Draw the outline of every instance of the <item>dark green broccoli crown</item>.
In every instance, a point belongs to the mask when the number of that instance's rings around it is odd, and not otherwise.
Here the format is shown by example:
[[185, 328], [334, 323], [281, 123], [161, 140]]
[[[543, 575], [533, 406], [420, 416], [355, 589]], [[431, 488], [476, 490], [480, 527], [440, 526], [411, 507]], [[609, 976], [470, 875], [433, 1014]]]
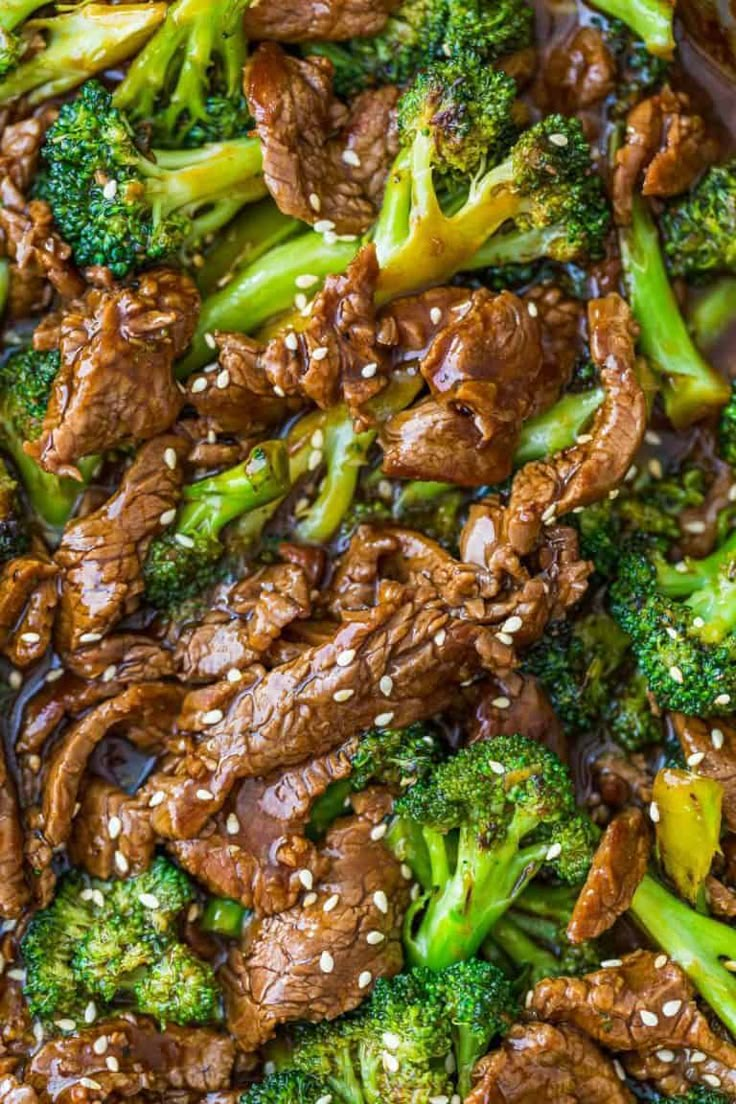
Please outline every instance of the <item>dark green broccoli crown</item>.
[[[114, 882], [108, 895], [109, 908], [117, 914], [125, 916], [132, 915], [141, 916], [141, 910], [156, 931], [170, 931], [173, 921], [193, 899], [194, 893], [191, 882], [185, 872], [159, 855], [145, 872], [127, 880]], [[155, 898], [155, 907], [148, 906], [142, 897]]]
[[426, 971], [425, 982], [427, 989], [431, 992], [438, 987], [444, 1001], [445, 1011], [454, 1033], [464, 1033], [477, 1039], [481, 1048], [474, 1057], [481, 1057], [491, 1039], [504, 1036], [519, 1015], [520, 1010], [518, 1000], [511, 982], [498, 967], [479, 959], [471, 959], [450, 966], [440, 971]]
[[532, 194], [541, 189], [546, 200], [552, 203], [561, 202], [561, 186], [577, 184], [591, 172], [591, 159], [590, 148], [578, 119], [552, 114], [545, 117], [522, 133], [512, 150], [513, 177], [516, 188], [523, 194]]
[[656, 1100], [668, 1101], [672, 1104], [728, 1104], [731, 1098], [716, 1090], [703, 1085], [697, 1085], [688, 1090], [685, 1094], [665, 1097], [657, 1097]]
[[661, 743], [663, 739], [663, 724], [661, 718], [653, 712], [648, 690], [648, 683], [643, 673], [635, 669], [616, 685], [605, 712], [605, 718], [610, 732], [617, 743], [628, 751], [639, 751], [653, 744]]
[[240, 1104], [325, 1104], [331, 1097], [328, 1086], [305, 1073], [293, 1070], [288, 1070], [271, 1075], [263, 1082], [248, 1089], [240, 1098]]
[[188, 221], [175, 213], [157, 219], [147, 196], [144, 181], [154, 164], [146, 161], [136, 146], [126, 119], [113, 105], [110, 93], [97, 81], [88, 81], [76, 98], [62, 107], [57, 120], [48, 131], [42, 153], [45, 167], [37, 186], [37, 195], [49, 202], [62, 235], [71, 246], [78, 265], [107, 265], [118, 278], [143, 263], [155, 262], [169, 255], [183, 243]]
[[0, 79], [14, 69], [21, 59], [27, 48], [27, 44], [22, 37], [6, 31], [0, 28]]
[[143, 570], [147, 600], [158, 609], [171, 610], [200, 592], [216, 580], [218, 573], [218, 565], [223, 550], [220, 541], [204, 533], [183, 534], [176, 532], [168, 532], [155, 539], [150, 546]]
[[220, 1018], [220, 996], [213, 969], [210, 964], [199, 959], [184, 944], [176, 943], [171, 945], [149, 966], [136, 977], [132, 987], [138, 1011], [153, 1016], [161, 1023], [174, 1023], [180, 1025], [210, 1023]]
[[432, 142], [434, 166], [438, 171], [466, 176], [495, 163], [506, 154], [517, 134], [513, 116], [516, 87], [512, 79], [474, 59], [452, 59], [437, 63], [418, 76], [399, 103], [399, 126], [402, 143], [409, 146], [419, 134]]
[[60, 365], [59, 351], [38, 351], [31, 349], [22, 349], [10, 354], [0, 366], [0, 400], [3, 410], [3, 419], [9, 422], [14, 435], [23, 440], [35, 440], [40, 434], [47, 407], [52, 386]]
[[371, 729], [362, 736], [357, 750], [351, 761], [352, 773], [350, 780], [352, 789], [356, 792], [364, 789], [373, 781], [398, 787], [404, 787], [427, 775], [443, 756], [443, 745], [438, 736], [425, 724], [418, 723], [403, 729]]
[[0, 457], [0, 563], [24, 554], [28, 546], [28, 530], [21, 504], [17, 482]]
[[154, 962], [161, 953], [165, 943], [151, 928], [141, 910], [138, 914], [121, 916], [114, 913], [105, 921], [91, 927], [80, 939], [74, 952], [72, 965], [75, 975], [90, 993], [107, 1001], [112, 1000], [129, 974]]
[[736, 380], [732, 385], [731, 397], [721, 413], [718, 430], [719, 451], [724, 460], [732, 466], [736, 466]]
[[691, 279], [717, 272], [736, 272], [736, 159], [726, 164], [710, 168], [690, 192], [670, 202], [664, 211], [661, 222], [668, 264], [672, 274]]
[[[223, 96], [209, 96], [205, 102], [203, 114], [189, 126], [181, 142], [177, 142], [175, 148], [197, 148], [205, 144], [226, 141], [246, 136], [255, 126], [244, 96], [240, 95], [234, 99]], [[154, 124], [154, 135], [158, 145], [162, 148], [166, 147], [171, 138], [159, 132]]]

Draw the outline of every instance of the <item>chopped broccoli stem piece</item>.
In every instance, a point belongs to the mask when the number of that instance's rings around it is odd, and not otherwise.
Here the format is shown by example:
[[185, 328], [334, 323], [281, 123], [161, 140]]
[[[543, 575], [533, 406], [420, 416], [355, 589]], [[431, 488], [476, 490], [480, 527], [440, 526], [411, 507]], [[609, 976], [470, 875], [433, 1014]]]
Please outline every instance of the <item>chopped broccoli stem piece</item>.
[[723, 277], [700, 294], [688, 312], [688, 322], [697, 346], [706, 353], [736, 324], [736, 277]]
[[283, 214], [271, 199], [264, 199], [243, 209], [222, 231], [204, 257], [204, 263], [196, 272], [197, 285], [203, 296], [210, 296], [229, 284], [235, 273], [252, 264], [271, 250], [293, 237], [305, 228], [300, 221]]
[[720, 409], [728, 400], [728, 385], [698, 352], [688, 331], [667, 276], [656, 225], [644, 200], [636, 196], [634, 201], [631, 226], [620, 229], [619, 235], [625, 276], [633, 311], [640, 328], [640, 347], [659, 379], [667, 415], [677, 428], [682, 428]]
[[124, 114], [112, 104], [110, 93], [97, 82], [87, 82], [74, 100], [64, 105], [47, 135], [43, 150], [44, 170], [37, 184], [37, 193], [50, 203], [56, 222], [80, 265], [106, 264], [118, 278], [146, 264], [157, 262], [226, 224], [243, 205], [265, 195], [260, 142], [255, 138], [243, 138], [209, 144], [194, 150], [153, 150], [147, 157], [136, 145]]
[[652, 796], [660, 814], [655, 825], [658, 857], [661, 867], [680, 894], [701, 912], [706, 912], [705, 882], [720, 845], [723, 786], [715, 780], [687, 771], [667, 767], [658, 772], [654, 781]]
[[136, 57], [115, 92], [115, 105], [123, 110], [134, 125], [145, 125], [152, 129], [154, 143], [175, 148], [231, 139], [247, 132], [252, 124], [242, 90], [242, 75], [247, 53], [243, 16], [252, 0], [231, 0], [214, 6], [209, 0], [178, 0], [168, 8], [165, 21]]
[[727, 164], [711, 167], [689, 192], [671, 201], [664, 210], [661, 221], [667, 263], [672, 274], [692, 280], [723, 272], [736, 273], [736, 158]]
[[673, 24], [674, 18], [674, 4], [666, 0], [595, 0], [595, 7], [612, 17], [620, 20], [628, 26], [645, 44], [650, 53], [666, 59], [671, 58], [675, 48]]
[[29, 106], [34, 106], [71, 90], [95, 74], [114, 67], [136, 53], [165, 17], [166, 5], [160, 2], [112, 4], [82, 3], [54, 17], [33, 19], [24, 28], [25, 33], [44, 36], [45, 48], [20, 59], [0, 80], [0, 102], [6, 103], [24, 96]]
[[565, 395], [547, 410], [524, 422], [513, 461], [517, 466], [552, 455], [574, 444], [577, 436], [585, 430], [605, 398], [603, 388], [594, 388], [587, 391]]
[[201, 926], [203, 930], [231, 938], [239, 938], [250, 913], [240, 902], [226, 898], [212, 897], [207, 901], [202, 915]]

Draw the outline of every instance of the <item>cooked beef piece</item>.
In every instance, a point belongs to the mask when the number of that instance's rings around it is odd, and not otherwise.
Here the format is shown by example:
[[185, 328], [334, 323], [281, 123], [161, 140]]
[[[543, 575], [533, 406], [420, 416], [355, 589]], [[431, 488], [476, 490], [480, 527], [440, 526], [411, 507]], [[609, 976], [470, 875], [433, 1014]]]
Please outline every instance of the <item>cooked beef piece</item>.
[[585, 1032], [608, 1049], [615, 1051], [650, 1051], [657, 1048], [690, 1048], [716, 1056], [736, 1070], [736, 1047], [715, 1035], [696, 1002], [693, 987], [680, 967], [664, 955], [648, 951], [638, 950], [623, 957], [621, 965], [605, 967], [581, 977], [546, 978], [535, 986], [528, 1008], [541, 1019], [555, 1023], [567, 1023]]
[[74, 818], [73, 830], [67, 842], [68, 853], [72, 863], [83, 868], [91, 875], [106, 880], [122, 876], [134, 876], [148, 869], [154, 854], [156, 838], [151, 825], [148, 801], [136, 793], [131, 795], [97, 776], [82, 780], [79, 796], [79, 808]]
[[283, 563], [263, 567], [228, 589], [199, 623], [184, 628], [177, 640], [173, 661], [181, 678], [188, 682], [207, 682], [227, 677], [237, 683], [237, 673], [265, 656], [284, 629], [296, 619], [308, 617], [311, 610], [310, 587], [302, 569], [297, 565]]
[[[199, 731], [189, 753], [174, 763], [168, 773], [159, 772], [147, 783], [150, 792], [162, 790], [166, 797], [152, 812], [157, 833], [170, 838], [192, 838], [222, 805], [237, 778], [262, 775], [330, 750], [375, 723], [377, 717], [401, 727], [433, 715], [451, 702], [457, 686], [481, 668], [481, 664], [508, 667], [512, 652], [485, 627], [453, 616], [432, 588], [385, 584], [378, 607], [353, 616], [339, 627], [331, 639], [304, 650], [297, 658], [251, 680], [234, 694], [228, 686], [226, 708], [208, 706], [191, 720]], [[377, 685], [384, 674], [393, 679], [392, 695], [387, 699]]]
[[723, 819], [730, 831], [736, 831], [736, 729], [726, 717], [703, 719], [671, 713], [670, 718], [685, 759], [697, 753], [705, 756], [698, 766], [698, 773], [720, 782], [723, 788]]
[[646, 399], [636, 375], [633, 324], [628, 304], [616, 294], [588, 302], [589, 338], [592, 358], [598, 366], [606, 394], [586, 441], [573, 445], [551, 459], [527, 464], [514, 479], [505, 526], [508, 543], [520, 554], [528, 554], [535, 545], [542, 527], [557, 517], [602, 498], [618, 486], [629, 468], [642, 440], [647, 421]]
[[31, 1086], [24, 1084], [11, 1072], [0, 1071], [0, 1104], [38, 1104], [38, 1097], [35, 1091]]
[[616, 218], [620, 224], [629, 224], [631, 217], [632, 198], [642, 177], [642, 193], [646, 196], [668, 197], [686, 191], [697, 177], [718, 155], [719, 144], [711, 135], [703, 118], [693, 110], [688, 95], [665, 87], [661, 92], [640, 102], [628, 113], [625, 144], [617, 152], [613, 183], [613, 199]]
[[442, 328], [453, 320], [457, 312], [465, 312], [469, 306], [472, 293], [469, 289], [448, 286], [431, 288], [417, 295], [403, 297], [386, 305], [379, 313], [377, 333], [377, 343], [391, 352], [393, 363], [399, 365], [407, 361], [420, 360], [425, 356], [435, 338]]
[[8, 972], [12, 967], [16, 949], [11, 943], [15, 933], [4, 936], [1, 944], [6, 967], [0, 978], [0, 1070], [8, 1068], [13, 1057], [23, 1057], [33, 1045], [32, 1021], [23, 993], [23, 980], [18, 976], [10, 977]]
[[585, 354], [585, 307], [581, 301], [570, 297], [559, 287], [553, 284], [541, 284], [529, 289], [522, 297], [529, 311], [536, 309], [541, 326], [542, 366], [537, 377], [530, 416], [544, 411], [557, 400], [572, 376], [575, 365]]
[[340, 617], [346, 611], [366, 609], [375, 605], [378, 590], [381, 580], [381, 570], [386, 558], [395, 553], [398, 547], [391, 531], [386, 527], [365, 524], [357, 527], [346, 550], [340, 558], [329, 584], [319, 599], [321, 606], [333, 616]]
[[248, 433], [280, 424], [301, 407], [301, 399], [278, 396], [262, 370], [260, 359], [264, 347], [259, 342], [240, 333], [218, 332], [215, 337], [219, 360], [202, 372], [194, 374], [186, 381], [187, 391], [186, 400], [206, 422], [208, 428], [221, 433]]
[[327, 553], [323, 547], [281, 541], [278, 546], [278, 553], [282, 560], [299, 567], [311, 588], [318, 588], [323, 580], [327, 563]]
[[730, 920], [736, 919], [736, 892], [713, 875], [708, 875], [706, 882], [706, 893], [711, 912], [716, 916]]
[[464, 1104], [633, 1104], [634, 1098], [622, 1082], [613, 1064], [586, 1036], [567, 1026], [558, 1027], [543, 1023], [517, 1024], [510, 1031], [502, 1047], [479, 1062], [474, 1072], [475, 1086]]
[[651, 845], [651, 837], [647, 820], [640, 809], [633, 807], [623, 811], [609, 824], [598, 847], [589, 873], [576, 903], [567, 931], [567, 936], [573, 944], [596, 938], [609, 929], [620, 915], [628, 909], [635, 892], [647, 869]]
[[698, 463], [705, 467], [710, 478], [704, 499], [701, 504], [687, 507], [679, 513], [678, 518], [681, 534], [678, 540], [678, 548], [682, 555], [699, 559], [708, 556], [720, 541], [719, 518], [723, 517], [722, 511], [728, 508], [731, 502], [730, 496], [733, 485], [734, 473], [730, 465], [711, 453], [704, 461], [698, 456]]
[[90, 757], [98, 744], [113, 729], [124, 729], [130, 738], [135, 738], [132, 730], [137, 730], [144, 745], [151, 747], [161, 743], [171, 733], [182, 695], [180, 687], [164, 683], [145, 683], [132, 686], [117, 696], [97, 705], [64, 732], [44, 766], [41, 806], [29, 814], [30, 837], [27, 848], [30, 864], [39, 877], [39, 891], [45, 903], [53, 886], [53, 878], [42, 877], [40, 872], [49, 872], [54, 850], [67, 842], [70, 835], [82, 779]]
[[615, 809], [620, 809], [632, 803], [642, 807], [648, 806], [652, 799], [653, 774], [644, 756], [637, 754], [626, 756], [620, 752], [606, 752], [596, 758], [592, 765], [592, 772], [601, 797], [605, 804]]
[[[167, 1099], [169, 1093], [185, 1090], [203, 1093], [229, 1088], [235, 1053], [233, 1042], [226, 1035], [204, 1028], [168, 1026], [165, 1030], [158, 1030], [151, 1021], [130, 1016], [100, 1023], [73, 1036], [57, 1038], [44, 1043], [31, 1059], [26, 1079], [44, 1099], [63, 1104], [82, 1104], [112, 1097], [117, 1099], [161, 1093]], [[103, 1037], [108, 1041], [106, 1047], [94, 1044]], [[111, 1058], [116, 1060], [117, 1070], [110, 1070]]]
[[545, 113], [556, 112], [570, 115], [599, 103], [614, 90], [616, 79], [616, 63], [599, 30], [592, 26], [577, 27], [561, 40], [556, 41], [544, 56], [534, 88], [535, 99]]
[[[650, 1083], [660, 1092], [668, 1095], [685, 1094], [697, 1084], [710, 1089], [716, 1088], [730, 1099], [736, 1097], [736, 1069], [733, 1064], [733, 1047], [727, 1046], [722, 1054], [712, 1054], [701, 1048], [660, 1048], [628, 1054], [622, 1059], [627, 1071], [632, 1077]], [[722, 1040], [718, 1039], [718, 1051], [724, 1046]]]
[[316, 1021], [332, 1018], [357, 1006], [367, 996], [375, 978], [397, 974], [402, 966], [401, 925], [410, 890], [398, 863], [380, 841], [372, 839], [373, 831], [390, 807], [390, 798], [368, 790], [356, 815], [339, 820], [329, 831], [321, 848], [329, 868], [311, 897], [291, 909], [256, 922], [246, 934], [243, 947], [233, 950], [218, 977], [224, 987], [227, 1025], [244, 1051], [253, 1051], [271, 1037], [279, 1024], [300, 1020]]
[[58, 568], [40, 554], [32, 553], [4, 563], [0, 574], [0, 649], [15, 667], [25, 668], [38, 661], [46, 651], [50, 642], [58, 596], [57, 591]]
[[351, 773], [349, 751], [355, 741], [349, 741], [346, 746], [265, 778], [247, 778], [234, 788], [226, 804], [196, 839], [171, 843], [169, 849], [185, 869], [216, 895], [236, 899], [259, 915], [278, 913], [295, 905], [300, 894], [326, 873], [326, 858], [304, 835], [312, 803], [333, 782]]
[[338, 234], [362, 234], [372, 225], [380, 205], [387, 173], [399, 149], [395, 110], [399, 92], [390, 86], [366, 91], [355, 98], [349, 109], [332, 97], [332, 64], [323, 57], [296, 58], [273, 42], [261, 44], [246, 69], [245, 91], [263, 149], [265, 181], [281, 211], [310, 223], [329, 222]]
[[144, 441], [166, 431], [176, 419], [183, 401], [172, 372], [173, 361], [184, 352], [194, 331], [200, 299], [193, 281], [183, 273], [168, 269], [155, 269], [142, 274], [133, 285], [108, 291], [91, 288], [62, 315], [59, 324], [60, 369], [54, 383], [40, 438], [26, 448], [48, 472], [77, 476], [76, 461], [128, 441]]
[[[376, 344], [374, 294], [378, 268], [374, 246], [365, 246], [344, 274], [329, 276], [314, 302], [308, 322], [302, 330], [288, 330], [264, 345], [238, 335], [218, 334], [217, 340], [233, 365], [233, 375], [221, 355], [222, 370], [217, 376], [207, 371], [194, 376], [188, 383], [188, 399], [200, 414], [211, 414], [220, 425], [222, 403], [231, 402], [231, 408], [223, 424], [242, 431], [269, 412], [269, 406], [278, 395], [283, 416], [289, 409], [282, 398], [308, 400], [327, 410], [343, 398], [356, 420], [371, 420], [364, 407], [387, 383], [385, 356]], [[372, 366], [369, 375], [362, 375], [366, 365]]]
[[15, 783], [9, 772], [2, 740], [0, 740], [0, 919], [18, 918], [29, 898], [29, 892], [25, 881], [23, 865], [24, 841], [16, 792]]
[[109, 636], [98, 642], [84, 647], [64, 658], [67, 669], [82, 678], [93, 680], [100, 679], [104, 682], [116, 686], [172, 676], [176, 672], [172, 652], [162, 644], [141, 633], [123, 632]]
[[498, 736], [519, 733], [546, 745], [565, 762], [568, 757], [567, 743], [564, 732], [546, 693], [537, 679], [532, 676], [514, 671], [503, 677], [492, 677], [487, 680], [470, 722], [468, 734], [468, 743], [490, 739]]
[[342, 40], [360, 36], [373, 36], [382, 30], [388, 15], [397, 5], [398, 0], [298, 0], [290, 2], [283, 0], [256, 0], [245, 13], [246, 32], [251, 39], [270, 39], [289, 42], [298, 42], [324, 39], [333, 40]]
[[124, 475], [117, 491], [100, 509], [67, 525], [55, 557], [56, 564], [62, 569], [60, 612], [57, 628], [58, 645], [63, 652], [74, 651], [82, 645], [95, 642], [112, 628], [117, 621], [137, 607], [143, 590], [142, 567], [151, 540], [173, 521], [182, 479], [181, 462], [186, 452], [186, 443], [179, 437], [171, 435], [157, 438], [140, 448], [133, 463]]
[[48, 306], [55, 289], [62, 297], [70, 298], [82, 293], [85, 285], [71, 263], [71, 248], [54, 232], [51, 211], [46, 203], [38, 200], [26, 201], [25, 194], [33, 178], [46, 124], [49, 115], [29, 118], [4, 128], [0, 134], [0, 255], [8, 256], [11, 261], [10, 276], [9, 315], [11, 319], [23, 318]]

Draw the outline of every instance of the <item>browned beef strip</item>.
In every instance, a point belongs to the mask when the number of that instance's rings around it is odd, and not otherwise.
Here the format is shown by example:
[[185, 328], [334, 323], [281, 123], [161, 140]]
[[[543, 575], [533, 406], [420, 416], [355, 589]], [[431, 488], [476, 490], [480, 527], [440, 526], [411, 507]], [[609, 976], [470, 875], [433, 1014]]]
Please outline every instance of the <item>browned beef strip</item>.
[[14, 779], [9, 773], [2, 740], [0, 740], [0, 918], [7, 919], [19, 917], [29, 898], [29, 891], [25, 880], [23, 867], [24, 839]]
[[0, 575], [0, 649], [15, 667], [25, 668], [38, 661], [45, 654], [50, 642], [58, 597], [57, 590], [58, 568], [43, 555], [32, 553], [4, 563]]
[[468, 743], [518, 733], [545, 744], [565, 762], [568, 757], [567, 741], [559, 720], [546, 693], [537, 679], [532, 676], [513, 671], [504, 677], [489, 677], [470, 721]]
[[359, 36], [371, 36], [377, 34], [383, 27], [390, 12], [397, 6], [398, 0], [318, 0], [259, 0], [249, 7], [245, 14], [246, 31], [251, 39], [270, 39], [289, 42], [298, 42], [324, 39], [341, 40]]
[[[685, 1094], [696, 1085], [719, 1090], [729, 1099], [736, 1099], [736, 1069], [733, 1065], [733, 1055], [725, 1051], [715, 1055], [702, 1048], [667, 1048], [635, 1052], [625, 1055], [622, 1060], [628, 1073], [635, 1078], [652, 1084], [660, 1092], [667, 1095]], [[718, 1051], [722, 1051], [719, 1040]]]
[[592, 26], [576, 27], [576, 28], [561, 40], [556, 41], [545, 54], [534, 89], [535, 99], [544, 109], [545, 113], [558, 112], [569, 115], [598, 103], [613, 91], [617, 77], [615, 60], [607, 46], [600, 30]]
[[717, 781], [723, 786], [723, 818], [730, 831], [736, 831], [736, 729], [725, 716], [704, 720], [679, 714], [670, 714], [674, 730], [686, 759], [695, 754], [703, 754], [704, 758], [698, 765], [698, 773]]
[[73, 830], [67, 843], [71, 863], [86, 870], [90, 875], [106, 880], [123, 876], [134, 876], [148, 869], [154, 854], [156, 839], [150, 820], [148, 802], [137, 794], [129, 795], [109, 782], [97, 777], [90, 777], [82, 781], [79, 797], [79, 808], [74, 818]]

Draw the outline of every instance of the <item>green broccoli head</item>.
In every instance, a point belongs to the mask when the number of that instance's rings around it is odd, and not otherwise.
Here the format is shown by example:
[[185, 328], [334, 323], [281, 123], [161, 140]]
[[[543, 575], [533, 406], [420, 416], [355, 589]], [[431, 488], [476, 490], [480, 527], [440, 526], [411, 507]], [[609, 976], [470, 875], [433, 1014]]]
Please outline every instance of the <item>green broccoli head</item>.
[[672, 1104], [729, 1104], [730, 1098], [717, 1090], [703, 1085], [692, 1086], [685, 1094], [678, 1094], [674, 1096], [658, 1096], [656, 1100], [668, 1101]]
[[0, 366], [0, 415], [7, 436], [12, 430], [13, 435], [21, 441], [35, 441], [40, 434], [52, 387], [60, 366], [60, 357], [58, 351], [37, 351], [30, 348], [24, 348], [11, 353]]
[[144, 579], [147, 601], [160, 610], [173, 610], [182, 603], [200, 593], [217, 580], [223, 548], [219, 540], [208, 533], [196, 533], [192, 534], [176, 532], [163, 534], [152, 542], [144, 566]]
[[681, 567], [668, 564], [656, 553], [632, 552], [622, 557], [618, 576], [611, 589], [611, 613], [629, 636], [640, 668], [654, 697], [661, 707], [699, 716], [713, 715], [729, 706], [736, 694], [736, 584], [732, 578], [736, 543], [733, 537], [703, 561], [687, 560]]
[[329, 1023], [296, 1027], [284, 1052], [274, 1051], [277, 1064], [309, 1075], [341, 1100], [365, 1099], [390, 1104], [402, 1104], [467, 1092], [474, 1063], [485, 1053], [493, 1040], [503, 1036], [519, 1013], [511, 985], [498, 968], [477, 960], [436, 971], [420, 967], [391, 979], [379, 979], [370, 998], [358, 1010]]
[[165, 946], [166, 940], [160, 938], [148, 923], [142, 912], [121, 917], [113, 912], [108, 920], [94, 925], [80, 938], [73, 956], [73, 970], [80, 983], [90, 994], [101, 997], [106, 1001], [111, 1001], [124, 985], [126, 978], [132, 973], [155, 962]]
[[723, 165], [711, 167], [688, 193], [671, 201], [664, 210], [660, 223], [664, 238], [664, 245], [668, 266], [672, 274], [692, 280], [722, 272], [736, 272], [736, 159]]
[[145, 969], [131, 976], [124, 988], [134, 995], [137, 1011], [154, 1016], [161, 1024], [172, 1023], [182, 1025], [212, 1023], [221, 1017], [221, 998], [212, 966], [198, 958], [184, 944], [176, 943], [171, 945]]
[[333, 1098], [327, 1086], [309, 1075], [295, 1070], [288, 1070], [270, 1075], [265, 1081], [250, 1088], [241, 1096], [239, 1104], [328, 1104]]
[[718, 437], [719, 451], [724, 460], [732, 466], [736, 468], [736, 382], [732, 382], [730, 399], [721, 413], [718, 429]]
[[36, 187], [38, 196], [48, 201], [63, 237], [70, 243], [78, 265], [106, 265], [119, 278], [140, 267], [164, 259], [198, 237], [205, 225], [196, 219], [201, 212], [210, 231], [232, 218], [239, 206], [263, 194], [260, 146], [255, 138], [219, 143], [194, 151], [159, 151], [147, 156], [136, 145], [129, 123], [102, 85], [94, 81], [85, 84], [76, 98], [62, 107], [57, 120], [48, 131], [42, 153], [44, 166]]
[[397, 802], [388, 840], [395, 853], [410, 865], [425, 891], [406, 913], [404, 936], [410, 962], [437, 968], [472, 957], [501, 916], [534, 876], [543, 869], [569, 883], [583, 880], [594, 848], [591, 824], [577, 810], [572, 781], [566, 767], [548, 748], [517, 734], [475, 744], [444, 761]]
[[28, 548], [28, 527], [24, 516], [17, 482], [8, 470], [4, 462], [0, 458], [0, 564], [23, 554]]
[[370, 85], [381, 84], [405, 85], [430, 64], [450, 58], [461, 59], [476, 55], [486, 65], [532, 43], [533, 17], [531, 7], [523, 0], [405, 0], [390, 17], [383, 31], [373, 38], [356, 38], [344, 44], [325, 43], [309, 44], [309, 53], [316, 52], [328, 57], [335, 67], [335, 89], [340, 96], [350, 97]]
[[418, 75], [412, 86], [402, 97], [399, 107], [399, 129], [401, 141], [408, 146], [417, 140], [431, 143], [435, 171], [465, 176], [474, 174], [479, 168], [496, 163], [507, 153], [517, 134], [513, 109], [516, 93], [515, 83], [504, 74], [485, 65], [479, 59], [465, 57], [439, 62]]

